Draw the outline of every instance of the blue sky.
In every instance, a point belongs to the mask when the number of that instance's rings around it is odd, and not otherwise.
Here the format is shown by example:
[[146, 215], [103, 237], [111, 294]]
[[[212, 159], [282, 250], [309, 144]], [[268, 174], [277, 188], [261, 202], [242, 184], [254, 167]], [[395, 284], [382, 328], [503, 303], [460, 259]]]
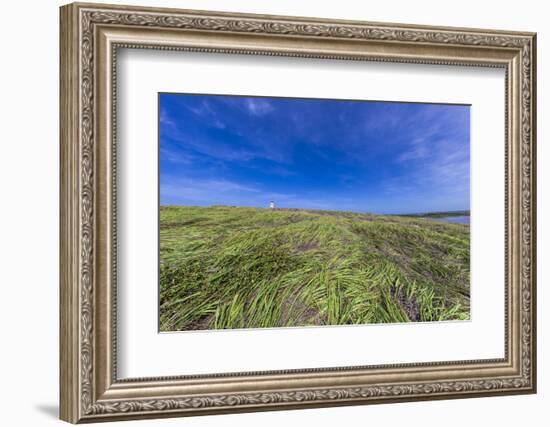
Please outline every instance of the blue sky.
[[470, 107], [461, 105], [428, 104], [207, 95], [159, 94], [160, 174], [160, 205], [191, 205], [196, 206], [225, 205], [267, 207], [272, 199], [278, 207], [287, 207], [381, 213], [411, 213], [470, 209]]

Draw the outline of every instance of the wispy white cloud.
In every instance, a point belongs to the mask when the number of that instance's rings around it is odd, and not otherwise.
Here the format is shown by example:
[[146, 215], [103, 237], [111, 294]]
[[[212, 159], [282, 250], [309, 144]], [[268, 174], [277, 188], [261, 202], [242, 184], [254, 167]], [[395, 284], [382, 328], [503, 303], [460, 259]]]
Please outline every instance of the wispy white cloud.
[[183, 178], [168, 176], [162, 176], [160, 189], [161, 195], [161, 204], [166, 205], [172, 204], [195, 205], [216, 205], [262, 207], [268, 207], [270, 202], [274, 201], [277, 207], [312, 209], [353, 210], [354, 206], [353, 200], [348, 198], [332, 198], [328, 200], [321, 194], [296, 194], [265, 190], [258, 185], [242, 183], [225, 179], [191, 178]]
[[160, 190], [162, 204], [217, 204], [251, 206], [266, 206], [270, 200], [275, 200], [278, 202], [282, 202], [290, 200], [295, 197], [294, 195], [270, 191], [266, 191], [259, 187], [254, 185], [246, 184], [224, 179], [190, 178], [176, 178], [169, 176], [162, 176]]
[[268, 114], [274, 110], [272, 103], [265, 99], [259, 98], [255, 98], [249, 97], [251, 98], [245, 98], [245, 103], [246, 107], [251, 114], [257, 116], [262, 116]]
[[396, 163], [405, 163], [425, 158], [429, 153], [428, 147], [424, 138], [417, 138], [412, 141], [407, 149], [397, 156]]
[[[173, 151], [178, 150], [191, 150], [217, 160], [245, 162], [250, 162], [256, 159], [264, 159], [282, 164], [286, 163], [285, 152], [282, 148], [283, 140], [276, 146], [267, 142], [267, 138], [262, 134], [263, 130], [259, 127], [250, 127], [249, 123], [243, 124], [242, 114], [259, 116], [266, 114], [274, 109], [269, 101], [262, 99], [250, 98], [228, 97], [216, 102], [230, 105], [240, 111], [240, 115], [230, 110], [224, 110], [224, 114], [220, 114], [219, 109], [215, 108], [215, 102], [204, 99], [197, 103], [184, 103], [177, 109], [173, 109], [170, 113], [163, 108], [160, 114], [161, 136], [166, 142], [160, 145], [173, 147]], [[225, 131], [223, 137], [211, 133], [212, 128]], [[182, 109], [186, 112], [181, 118], [178, 114]], [[237, 139], [239, 144], [234, 144]]]
[[181, 150], [177, 150], [171, 149], [161, 146], [160, 149], [160, 155], [161, 161], [166, 160], [172, 163], [181, 164], [185, 164], [187, 165], [192, 163], [195, 157], [188, 153]]
[[209, 135], [192, 133], [180, 128], [174, 128], [165, 132], [164, 136], [170, 138], [172, 143], [179, 145], [180, 149], [192, 150], [214, 159], [228, 161], [249, 162], [258, 159], [263, 159], [272, 161], [281, 164], [281, 171], [283, 167], [282, 164], [287, 162], [284, 151], [268, 145], [260, 144], [249, 144], [244, 141], [237, 147], [229, 141], [224, 139], [217, 139]]
[[210, 103], [206, 100], [202, 100], [199, 106], [185, 105], [185, 108], [192, 112], [196, 117], [196, 118], [201, 120], [205, 124], [218, 129], [226, 129], [226, 123], [220, 118], [218, 113], [211, 107]]
[[174, 127], [176, 124], [169, 114], [165, 109], [161, 109], [160, 112], [159, 116], [159, 120], [161, 125], [167, 127]]
[[[395, 161], [399, 164], [407, 168], [407, 173], [390, 177], [382, 184], [383, 192], [387, 198], [383, 202], [387, 206], [391, 205], [391, 200], [395, 199], [395, 206], [417, 206], [412, 211], [425, 211], [434, 210], [434, 206], [447, 206], [442, 209], [463, 209], [469, 205], [470, 187], [470, 162], [469, 145], [449, 139], [440, 139], [442, 140], [420, 141], [410, 145], [408, 150], [401, 154]], [[424, 210], [420, 207], [424, 205]]]
[[259, 117], [264, 116], [275, 111], [274, 103], [269, 98], [253, 97], [227, 96], [222, 96], [218, 101], [223, 104], [237, 110], [237, 111], [244, 112], [250, 115]]

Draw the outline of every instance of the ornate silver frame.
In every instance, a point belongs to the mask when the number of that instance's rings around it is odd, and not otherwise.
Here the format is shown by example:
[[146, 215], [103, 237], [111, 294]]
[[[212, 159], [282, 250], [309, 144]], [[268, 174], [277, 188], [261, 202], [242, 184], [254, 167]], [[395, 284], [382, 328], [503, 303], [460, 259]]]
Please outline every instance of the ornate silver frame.
[[[61, 35], [60, 130], [61, 139], [60, 350], [61, 418], [71, 423], [189, 415], [482, 396], [500, 394], [534, 393], [536, 389], [535, 290], [536, 207], [535, 164], [535, 34], [531, 33], [360, 22], [89, 4], [73, 4], [61, 7]], [[116, 258], [114, 158], [116, 83], [115, 67], [117, 47], [163, 49], [341, 59], [501, 67], [506, 70], [506, 201], [506, 332], [504, 359], [264, 372], [186, 377], [118, 380], [116, 374]]]

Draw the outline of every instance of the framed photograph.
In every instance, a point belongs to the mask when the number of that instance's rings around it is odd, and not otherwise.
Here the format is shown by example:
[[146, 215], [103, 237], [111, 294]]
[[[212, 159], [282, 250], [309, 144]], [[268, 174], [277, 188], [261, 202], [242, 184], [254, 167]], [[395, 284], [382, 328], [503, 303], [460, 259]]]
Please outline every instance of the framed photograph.
[[76, 3], [61, 7], [61, 213], [60, 354], [61, 418], [71, 423], [528, 393], [536, 392], [536, 260], [535, 105], [536, 37], [533, 33], [315, 19]]

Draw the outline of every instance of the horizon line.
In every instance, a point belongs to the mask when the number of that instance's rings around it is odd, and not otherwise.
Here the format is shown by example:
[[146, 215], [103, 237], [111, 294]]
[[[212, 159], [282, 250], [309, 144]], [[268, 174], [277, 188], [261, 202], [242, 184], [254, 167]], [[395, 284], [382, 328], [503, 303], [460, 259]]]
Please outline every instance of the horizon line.
[[200, 205], [167, 204], [159, 204], [159, 207], [183, 207], [206, 208], [217, 207], [236, 208], [255, 209], [276, 210], [274, 209], [283, 210], [300, 210], [319, 211], [342, 212], [347, 212], [361, 214], [384, 215], [407, 216], [419, 216], [433, 214], [456, 213], [466, 213], [470, 214], [471, 212], [470, 208], [466, 209], [456, 209], [432, 211], [410, 212], [390, 213], [366, 211], [361, 211], [347, 210], [311, 208], [287, 207], [277, 207], [273, 208], [260, 206], [249, 206], [227, 205], [222, 204]]

